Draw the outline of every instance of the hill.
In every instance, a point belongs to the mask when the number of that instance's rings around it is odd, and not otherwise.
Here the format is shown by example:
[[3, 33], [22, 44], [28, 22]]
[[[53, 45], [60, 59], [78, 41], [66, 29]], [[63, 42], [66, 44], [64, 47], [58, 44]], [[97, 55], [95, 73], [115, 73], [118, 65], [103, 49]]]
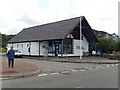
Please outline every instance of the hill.
[[102, 38], [106, 36], [106, 34], [110, 34], [109, 33], [102, 31], [94, 30], [94, 31], [98, 37], [98, 38]]
[[[0, 44], [1, 46], [0, 47], [5, 48], [6, 48], [7, 44], [7, 40], [8, 41], [13, 37], [16, 35], [11, 35], [1, 34], [0, 32]], [[1, 45], [1, 43], [2, 43], [2, 44]]]

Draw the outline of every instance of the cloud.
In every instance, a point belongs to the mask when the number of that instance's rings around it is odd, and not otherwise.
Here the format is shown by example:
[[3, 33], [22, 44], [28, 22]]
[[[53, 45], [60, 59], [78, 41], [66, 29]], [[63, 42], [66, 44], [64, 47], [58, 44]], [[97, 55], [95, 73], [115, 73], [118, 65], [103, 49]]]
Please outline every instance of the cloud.
[[113, 21], [115, 19], [111, 17], [101, 17], [100, 20], [105, 21]]
[[[110, 33], [118, 33], [117, 23], [118, 17], [117, 19], [118, 12], [117, 8], [118, 0], [31, 0], [33, 1], [27, 0], [2, 0], [0, 4], [0, 10], [2, 14], [0, 14], [0, 32], [8, 34], [15, 33], [17, 33], [23, 29], [24, 28], [25, 28], [37, 25], [41, 25], [41, 24], [53, 22], [70, 18], [77, 17], [81, 15], [86, 17], [86, 18], [90, 24], [94, 29], [106, 31]], [[14, 29], [14, 32], [13, 31]]]
[[26, 24], [30, 24], [31, 25], [36, 24], [40, 24], [40, 23], [38, 20], [34, 20], [34, 19], [27, 15], [23, 15], [22, 17], [17, 20], [20, 21]]

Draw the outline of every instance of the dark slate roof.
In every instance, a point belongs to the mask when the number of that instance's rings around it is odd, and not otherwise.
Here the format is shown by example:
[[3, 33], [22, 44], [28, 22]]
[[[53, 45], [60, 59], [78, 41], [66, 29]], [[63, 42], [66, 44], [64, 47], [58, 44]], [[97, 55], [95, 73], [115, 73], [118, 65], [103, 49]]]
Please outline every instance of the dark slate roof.
[[[78, 17], [74, 18], [65, 20], [52, 23], [41, 25], [28, 28], [24, 29], [14, 37], [10, 40], [9, 39], [8, 43], [20, 42], [31, 41], [36, 41], [51, 40], [60, 39], [64, 39], [66, 35], [70, 33], [70, 31], [74, 29], [76, 25], [77, 26], [79, 23], [79, 21], [80, 17]], [[82, 17], [82, 19], [84, 18], [86, 17]]]

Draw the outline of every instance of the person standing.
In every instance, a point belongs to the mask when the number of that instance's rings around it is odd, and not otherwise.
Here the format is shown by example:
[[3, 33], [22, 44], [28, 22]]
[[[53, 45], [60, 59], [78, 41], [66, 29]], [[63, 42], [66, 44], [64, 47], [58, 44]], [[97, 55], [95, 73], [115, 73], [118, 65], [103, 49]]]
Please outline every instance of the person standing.
[[8, 52], [7, 51], [8, 61], [8, 67], [11, 67], [11, 63], [12, 65], [12, 69], [14, 66], [14, 59], [15, 51], [14, 51], [12, 46]]
[[95, 57], [96, 53], [96, 51], [94, 50], [92, 51], [93, 59]]

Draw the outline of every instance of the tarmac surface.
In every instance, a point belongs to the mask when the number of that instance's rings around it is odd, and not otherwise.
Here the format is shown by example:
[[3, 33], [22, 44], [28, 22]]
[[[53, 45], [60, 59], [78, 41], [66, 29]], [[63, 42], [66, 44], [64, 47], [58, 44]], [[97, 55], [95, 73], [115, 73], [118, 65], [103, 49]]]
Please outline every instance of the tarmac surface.
[[[9, 68], [8, 66], [8, 62], [4, 60], [3, 59], [0, 63], [0, 67], [2, 68], [0, 71], [0, 78], [4, 79], [7, 78], [7, 79], [10, 78], [8, 79], [22, 78], [36, 75], [40, 74], [41, 70], [40, 66], [38, 66], [35, 64], [29, 62], [19, 61], [15, 61], [15, 65], [14, 68]], [[56, 62], [60, 62], [75, 63], [86, 63], [90, 64], [88, 63], [95, 64], [118, 64], [119, 62], [119, 60], [110, 60], [106, 58], [96, 57], [85, 57], [81, 60], [80, 61], [79, 57], [65, 58], [61, 59], [63, 58], [59, 58], [45, 57], [24, 57], [20, 59], [31, 59], [45, 61]]]

